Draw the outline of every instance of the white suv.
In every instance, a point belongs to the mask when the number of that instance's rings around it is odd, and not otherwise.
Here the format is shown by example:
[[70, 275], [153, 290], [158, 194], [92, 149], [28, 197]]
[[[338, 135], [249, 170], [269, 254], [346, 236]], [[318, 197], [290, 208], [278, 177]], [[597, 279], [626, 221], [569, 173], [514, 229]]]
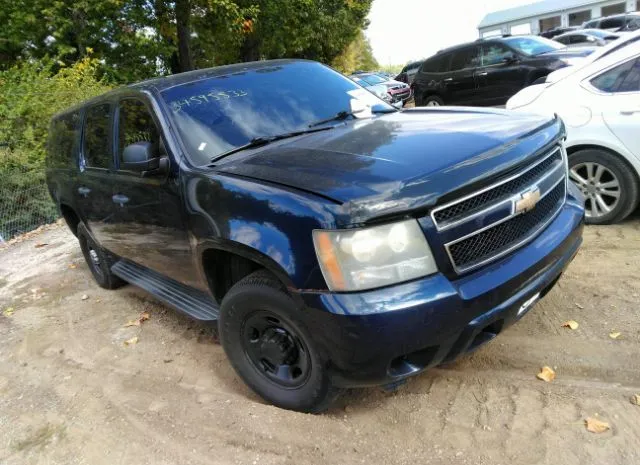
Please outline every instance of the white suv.
[[640, 180], [640, 40], [631, 40], [628, 45], [620, 48], [612, 44], [594, 60], [564, 71], [562, 76], [545, 83], [531, 86], [522, 90], [507, 102], [507, 109], [550, 114], [558, 113], [565, 122], [568, 136], [566, 145], [569, 156], [570, 177], [585, 195], [586, 219], [588, 223], [605, 224], [619, 222], [628, 216], [638, 205]]

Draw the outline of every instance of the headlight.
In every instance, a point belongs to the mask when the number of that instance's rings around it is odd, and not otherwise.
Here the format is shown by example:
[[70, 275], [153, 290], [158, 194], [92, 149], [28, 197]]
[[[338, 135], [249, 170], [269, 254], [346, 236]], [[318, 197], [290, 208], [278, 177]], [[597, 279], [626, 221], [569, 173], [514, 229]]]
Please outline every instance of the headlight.
[[365, 290], [406, 281], [436, 273], [437, 269], [433, 256], [418, 222], [412, 219], [397, 223], [360, 229], [330, 231], [317, 229], [313, 233], [313, 239], [320, 266], [328, 286], [333, 291], [352, 291]]
[[561, 61], [565, 63], [568, 66], [574, 66], [583, 63], [584, 59], [583, 57], [569, 57], [567, 58], [562, 58]]

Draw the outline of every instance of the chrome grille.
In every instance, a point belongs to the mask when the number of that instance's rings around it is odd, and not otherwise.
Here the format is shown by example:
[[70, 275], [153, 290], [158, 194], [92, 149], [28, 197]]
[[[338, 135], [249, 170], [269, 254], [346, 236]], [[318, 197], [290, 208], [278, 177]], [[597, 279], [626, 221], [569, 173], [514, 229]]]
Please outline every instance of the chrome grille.
[[523, 190], [527, 186], [533, 184], [556, 166], [562, 163], [562, 151], [558, 148], [537, 164], [521, 173], [487, 189], [473, 194], [464, 198], [438, 208], [433, 211], [432, 217], [438, 229], [443, 229], [459, 220], [470, 216], [477, 212], [481, 211], [489, 205], [503, 201]]
[[508, 219], [468, 238], [460, 240], [447, 246], [450, 258], [457, 269], [462, 270], [473, 268], [478, 263], [483, 263], [489, 258], [496, 259], [506, 254], [537, 231], [541, 229], [554, 217], [565, 197], [566, 182], [562, 179], [545, 197], [540, 200], [534, 209], [528, 212]]
[[455, 271], [460, 274], [470, 271], [499, 258], [521, 246], [540, 232], [558, 213], [565, 201], [567, 184], [566, 165], [566, 154], [562, 146], [556, 146], [537, 162], [513, 175], [469, 195], [435, 208], [431, 213], [431, 217], [442, 238], [442, 242]]

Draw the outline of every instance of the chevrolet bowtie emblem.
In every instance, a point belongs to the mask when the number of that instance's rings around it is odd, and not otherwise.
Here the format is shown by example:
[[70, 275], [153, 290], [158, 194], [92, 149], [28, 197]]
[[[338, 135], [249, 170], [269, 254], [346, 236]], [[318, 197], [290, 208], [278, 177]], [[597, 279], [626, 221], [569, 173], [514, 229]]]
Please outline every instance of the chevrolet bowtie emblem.
[[541, 193], [538, 187], [522, 194], [520, 199], [515, 202], [515, 213], [522, 213], [527, 212], [534, 209], [541, 197]]

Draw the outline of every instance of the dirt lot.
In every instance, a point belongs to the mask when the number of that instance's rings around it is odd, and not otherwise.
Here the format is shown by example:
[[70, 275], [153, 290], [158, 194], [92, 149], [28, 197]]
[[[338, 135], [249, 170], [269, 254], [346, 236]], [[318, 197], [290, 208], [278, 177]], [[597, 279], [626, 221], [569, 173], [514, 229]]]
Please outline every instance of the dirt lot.
[[[559, 284], [532, 312], [488, 346], [448, 367], [435, 369], [412, 380], [392, 394], [378, 389], [354, 390], [343, 395], [328, 413], [317, 416], [288, 412], [266, 405], [246, 388], [231, 369], [220, 346], [213, 342], [211, 328], [188, 320], [131, 286], [112, 292], [95, 286], [74, 238], [61, 226], [0, 251], [0, 400], [0, 464], [26, 464], [181, 464], [474, 464], [640, 464], [640, 407], [630, 404], [630, 396], [640, 393], [640, 334], [639, 311], [640, 216], [620, 226], [587, 228], [584, 247]], [[611, 430], [597, 435], [585, 430], [584, 418], [596, 417], [611, 423]], [[548, 384], [535, 378], [542, 365], [554, 366], [558, 377]], [[123, 327], [145, 310], [151, 318], [140, 326]], [[560, 325], [571, 318], [581, 325], [573, 331]], [[613, 331], [622, 333], [617, 340], [608, 336]], [[138, 335], [138, 344], [123, 344]]]

